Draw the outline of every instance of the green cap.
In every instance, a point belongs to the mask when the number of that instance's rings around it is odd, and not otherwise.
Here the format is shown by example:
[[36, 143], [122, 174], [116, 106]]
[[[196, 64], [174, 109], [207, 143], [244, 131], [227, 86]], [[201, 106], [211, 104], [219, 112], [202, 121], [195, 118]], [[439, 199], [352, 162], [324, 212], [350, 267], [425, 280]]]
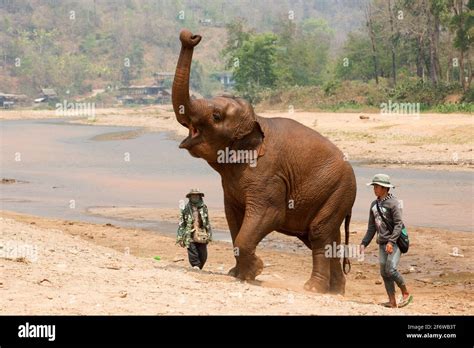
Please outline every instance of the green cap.
[[390, 179], [389, 175], [383, 174], [377, 174], [373, 177], [372, 182], [366, 184], [369, 186], [370, 185], [379, 185], [385, 187], [392, 188], [396, 187], [390, 183]]

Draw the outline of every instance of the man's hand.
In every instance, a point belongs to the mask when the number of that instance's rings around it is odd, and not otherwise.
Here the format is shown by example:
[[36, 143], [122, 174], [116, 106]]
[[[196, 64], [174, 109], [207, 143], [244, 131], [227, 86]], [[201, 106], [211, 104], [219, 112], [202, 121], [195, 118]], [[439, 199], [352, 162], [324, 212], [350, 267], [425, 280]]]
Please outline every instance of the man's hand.
[[182, 247], [186, 246], [184, 245], [184, 241], [183, 240], [179, 240], [178, 243], [181, 247]]
[[386, 244], [386, 246], [385, 251], [389, 254], [391, 254], [393, 251], [393, 247], [391, 243], [390, 242]]

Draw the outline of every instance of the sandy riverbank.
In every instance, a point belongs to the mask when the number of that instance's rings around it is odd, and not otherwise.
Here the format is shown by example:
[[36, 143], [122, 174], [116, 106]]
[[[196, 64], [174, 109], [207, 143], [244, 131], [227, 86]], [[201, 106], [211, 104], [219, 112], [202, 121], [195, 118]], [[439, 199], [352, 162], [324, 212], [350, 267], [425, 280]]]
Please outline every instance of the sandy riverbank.
[[[0, 215], [1, 245], [35, 245], [37, 252], [37, 261], [3, 255], [0, 259], [0, 314], [331, 314], [363, 315], [368, 314], [451, 314], [472, 315], [474, 311], [472, 237], [469, 233], [445, 231], [426, 228], [411, 229], [412, 249], [402, 259], [400, 267], [415, 298], [415, 302], [406, 308], [394, 310], [383, 308], [376, 304], [386, 299], [378, 270], [375, 244], [371, 245], [364, 261], [352, 260], [352, 270], [347, 279], [346, 296], [318, 295], [303, 291], [303, 284], [309, 275], [311, 260], [309, 251], [293, 239], [274, 233], [267, 243], [260, 245], [258, 252], [266, 264], [263, 274], [258, 277], [256, 282], [244, 283], [225, 275], [233, 263], [231, 244], [223, 242], [213, 242], [209, 248], [209, 259], [204, 271], [192, 271], [187, 263], [185, 250], [175, 245], [174, 238], [149, 231], [37, 217], [2, 211]], [[150, 214], [159, 214], [160, 218], [172, 221], [176, 216], [174, 210], [142, 210], [135, 208], [105, 209], [93, 213], [132, 219], [144, 219]], [[358, 243], [362, 237], [364, 225], [355, 223], [351, 229], [351, 242]], [[225, 228], [222, 212], [210, 211], [215, 228]], [[455, 246], [464, 257], [449, 256]], [[284, 248], [277, 250], [282, 243]]]
[[[334, 142], [346, 155], [349, 160], [361, 161], [365, 163], [395, 167], [453, 170], [466, 170], [471, 171], [474, 167], [473, 147], [474, 119], [472, 115], [464, 114], [444, 114], [392, 115], [349, 113], [305, 112], [296, 111], [292, 113], [286, 112], [258, 112], [262, 117], [285, 117], [292, 118], [320, 132]], [[144, 127], [148, 131], [170, 131], [177, 140], [182, 140], [187, 134], [187, 129], [178, 124], [174, 117], [171, 105], [164, 105], [138, 108], [116, 108], [96, 109], [94, 119], [73, 120], [73, 122], [95, 125], [111, 125]], [[0, 119], [59, 118], [54, 110], [9, 110], [0, 112]]]

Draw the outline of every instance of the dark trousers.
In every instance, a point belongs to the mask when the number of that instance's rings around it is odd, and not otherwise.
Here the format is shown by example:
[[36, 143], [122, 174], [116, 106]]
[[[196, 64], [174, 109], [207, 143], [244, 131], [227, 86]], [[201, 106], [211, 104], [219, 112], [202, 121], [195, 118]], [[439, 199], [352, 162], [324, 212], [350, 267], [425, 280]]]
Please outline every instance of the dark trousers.
[[189, 261], [192, 267], [197, 266], [201, 269], [203, 268], [205, 263], [206, 263], [207, 257], [207, 244], [191, 242], [188, 248], [187, 247]]

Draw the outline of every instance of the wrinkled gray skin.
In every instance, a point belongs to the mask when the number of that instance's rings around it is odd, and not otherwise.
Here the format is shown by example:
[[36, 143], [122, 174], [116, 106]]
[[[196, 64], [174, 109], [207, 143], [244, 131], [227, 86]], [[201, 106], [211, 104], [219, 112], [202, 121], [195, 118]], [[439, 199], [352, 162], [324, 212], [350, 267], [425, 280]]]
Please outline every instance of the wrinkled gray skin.
[[[293, 120], [282, 118], [263, 118], [256, 115], [251, 105], [243, 99], [231, 97], [217, 97], [210, 99], [189, 99], [189, 80], [193, 49], [200, 42], [201, 37], [183, 29], [179, 35], [182, 45], [172, 90], [173, 106], [178, 122], [189, 129], [189, 136], [179, 145], [193, 156], [206, 160], [221, 176], [224, 195], [225, 212], [236, 253], [236, 265], [228, 273], [241, 279], [252, 280], [263, 271], [263, 263], [255, 253], [257, 245], [265, 236], [274, 231], [299, 238], [312, 251], [313, 267], [309, 280], [305, 284], [305, 289], [323, 293], [330, 292], [344, 294], [345, 279], [339, 258], [325, 257], [325, 247], [335, 242], [339, 246], [341, 242], [340, 226], [345, 219], [345, 239], [348, 244], [350, 215], [356, 194], [356, 180], [351, 166], [337, 147], [317, 132]], [[246, 163], [218, 163], [218, 151], [227, 148], [235, 150], [255, 150], [258, 155], [257, 165], [253, 167]], [[344, 259], [343, 265], [349, 264], [348, 260]]]

